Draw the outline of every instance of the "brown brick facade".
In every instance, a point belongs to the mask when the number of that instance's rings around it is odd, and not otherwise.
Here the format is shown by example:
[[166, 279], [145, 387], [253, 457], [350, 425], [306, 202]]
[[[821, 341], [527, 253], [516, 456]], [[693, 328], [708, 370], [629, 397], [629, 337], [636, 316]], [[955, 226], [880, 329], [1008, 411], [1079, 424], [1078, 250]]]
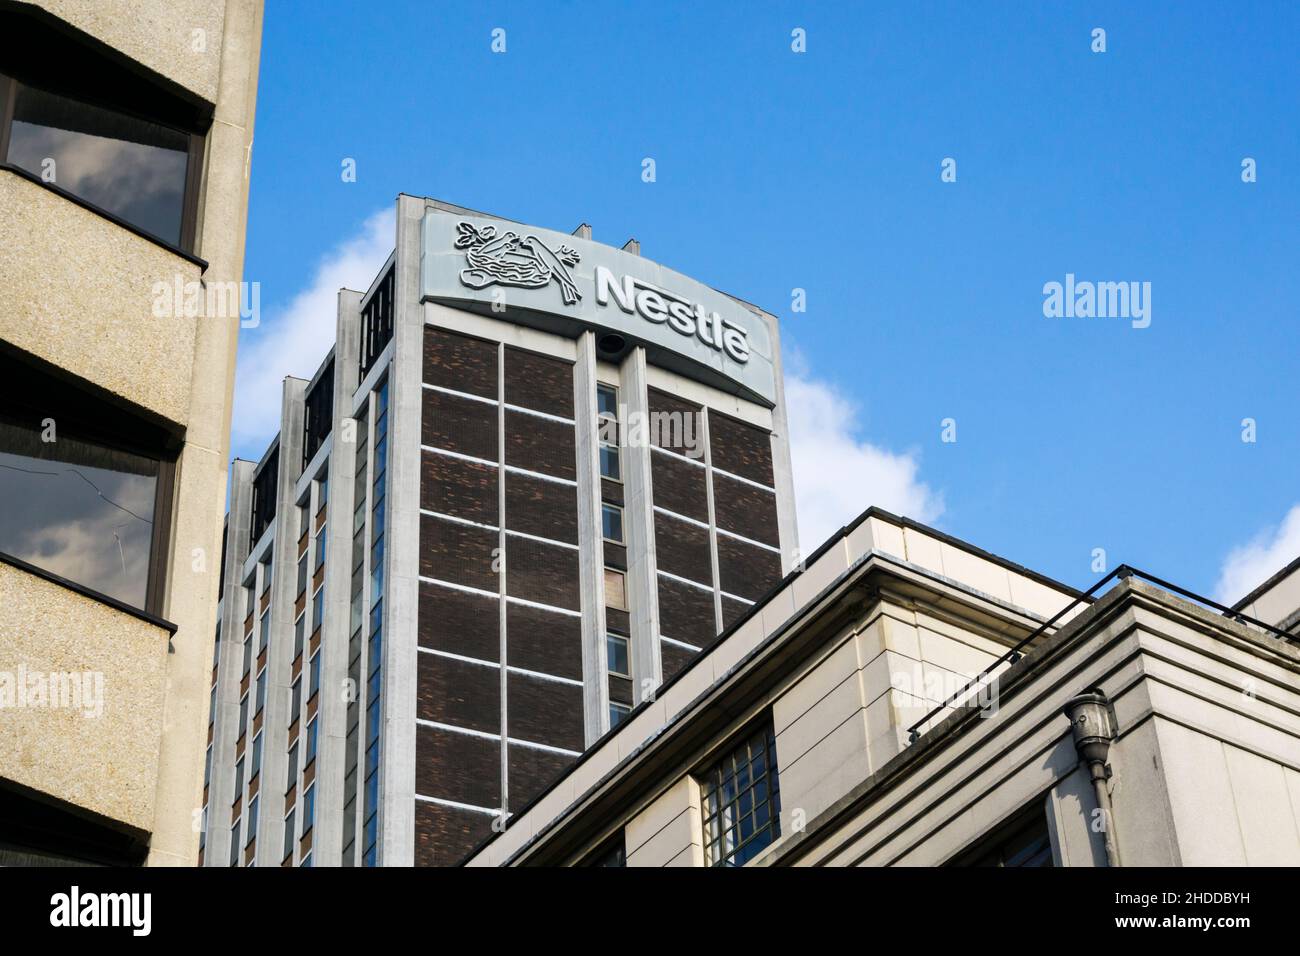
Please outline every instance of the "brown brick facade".
[[651, 456], [651, 473], [654, 505], [702, 522], [708, 522], [707, 476], [705, 468], [670, 454], [655, 451]]
[[712, 593], [662, 576], [658, 577], [658, 597], [661, 633], [678, 641], [698, 647], [707, 646], [717, 634]]
[[774, 485], [770, 433], [765, 430], [711, 410], [709, 416], [711, 462], [713, 467], [770, 487]]

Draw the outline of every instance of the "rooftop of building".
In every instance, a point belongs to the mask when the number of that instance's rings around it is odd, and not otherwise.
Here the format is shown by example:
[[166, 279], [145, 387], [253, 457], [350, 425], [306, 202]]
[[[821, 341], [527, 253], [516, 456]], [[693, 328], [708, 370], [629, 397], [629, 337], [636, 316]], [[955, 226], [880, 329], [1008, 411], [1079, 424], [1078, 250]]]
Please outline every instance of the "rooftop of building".
[[[985, 627], [1004, 631], [1011, 649], [982, 675], [1006, 665], [998, 681], [1024, 681], [1032, 676], [1043, 657], [1043, 648], [1063, 633], [1076, 631], [1125, 596], [1139, 595], [1196, 617], [1264, 652], [1278, 652], [1300, 669], [1300, 639], [1248, 613], [1249, 603], [1300, 571], [1300, 558], [1231, 608], [1123, 564], [1084, 592], [919, 522], [872, 506], [836, 533], [711, 643], [686, 667], [581, 754], [565, 774], [512, 817], [512, 823], [483, 842], [466, 861], [496, 865], [527, 851], [573, 806], [637, 760], [660, 739], [694, 716], [698, 705], [712, 690], [758, 661], [760, 652], [783, 639], [798, 624], [829, 608], [829, 595], [875, 568], [925, 587], [946, 590], [967, 614], [983, 612]], [[913, 745], [857, 789], [865, 790], [904, 765], [926, 747], [955, 732], [969, 716], [961, 691], [911, 726]], [[978, 674], [966, 686], [967, 691], [982, 677]]]

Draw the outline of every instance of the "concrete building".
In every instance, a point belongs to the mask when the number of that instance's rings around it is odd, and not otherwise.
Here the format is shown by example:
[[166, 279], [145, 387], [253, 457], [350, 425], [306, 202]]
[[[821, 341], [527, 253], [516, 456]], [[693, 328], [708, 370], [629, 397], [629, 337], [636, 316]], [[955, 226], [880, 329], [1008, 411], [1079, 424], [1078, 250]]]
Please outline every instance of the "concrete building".
[[1296, 642], [1298, 560], [1233, 608], [1223, 608], [1127, 568], [1116, 569], [1086, 595], [914, 522], [872, 509], [831, 539], [616, 728], [474, 853], [469, 865], [750, 866], [1061, 866], [1300, 865], [1300, 650]]
[[229, 431], [262, 12], [261, 0], [6, 0], [0, 6], [0, 367], [6, 397], [0, 412], [0, 646], [0, 864], [47, 861], [192, 864], [198, 849], [205, 730]]
[[212, 699], [204, 865], [450, 865], [460, 860], [699, 656], [793, 567], [796, 547], [776, 320], [761, 310], [642, 257], [634, 240], [616, 248], [593, 242], [589, 226], [561, 234], [405, 194], [398, 199], [394, 253], [366, 291], [339, 294], [336, 341], [311, 381], [285, 379], [280, 432], [259, 462], [234, 462]]

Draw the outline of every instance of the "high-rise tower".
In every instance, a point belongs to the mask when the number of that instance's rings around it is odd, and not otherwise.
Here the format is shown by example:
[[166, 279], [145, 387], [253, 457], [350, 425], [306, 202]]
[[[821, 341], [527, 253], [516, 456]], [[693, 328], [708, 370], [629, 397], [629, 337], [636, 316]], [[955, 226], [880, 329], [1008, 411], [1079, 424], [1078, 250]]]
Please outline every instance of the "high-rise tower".
[[394, 252], [366, 293], [340, 292], [336, 343], [311, 382], [286, 379], [280, 432], [260, 462], [234, 465], [213, 714], [204, 855], [208, 865], [438, 865], [455, 863], [522, 807], [781, 579], [796, 558], [795, 530], [777, 328], [774, 316], [642, 257], [634, 240], [619, 249], [593, 242], [585, 225], [571, 235], [527, 226], [431, 200], [401, 196]]

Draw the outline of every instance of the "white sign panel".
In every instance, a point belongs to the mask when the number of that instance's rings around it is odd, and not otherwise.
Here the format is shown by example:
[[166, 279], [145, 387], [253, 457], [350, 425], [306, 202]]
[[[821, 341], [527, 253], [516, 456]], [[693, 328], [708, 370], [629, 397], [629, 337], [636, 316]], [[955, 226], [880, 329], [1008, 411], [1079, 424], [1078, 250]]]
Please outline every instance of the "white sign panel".
[[570, 235], [487, 218], [452, 214], [430, 209], [423, 218], [421, 279], [422, 297], [451, 304], [472, 305], [477, 311], [544, 314], [597, 330], [610, 330], [657, 350], [665, 350], [731, 380], [770, 403], [776, 402], [772, 337], [765, 319], [744, 305], [696, 281], [642, 257]]

